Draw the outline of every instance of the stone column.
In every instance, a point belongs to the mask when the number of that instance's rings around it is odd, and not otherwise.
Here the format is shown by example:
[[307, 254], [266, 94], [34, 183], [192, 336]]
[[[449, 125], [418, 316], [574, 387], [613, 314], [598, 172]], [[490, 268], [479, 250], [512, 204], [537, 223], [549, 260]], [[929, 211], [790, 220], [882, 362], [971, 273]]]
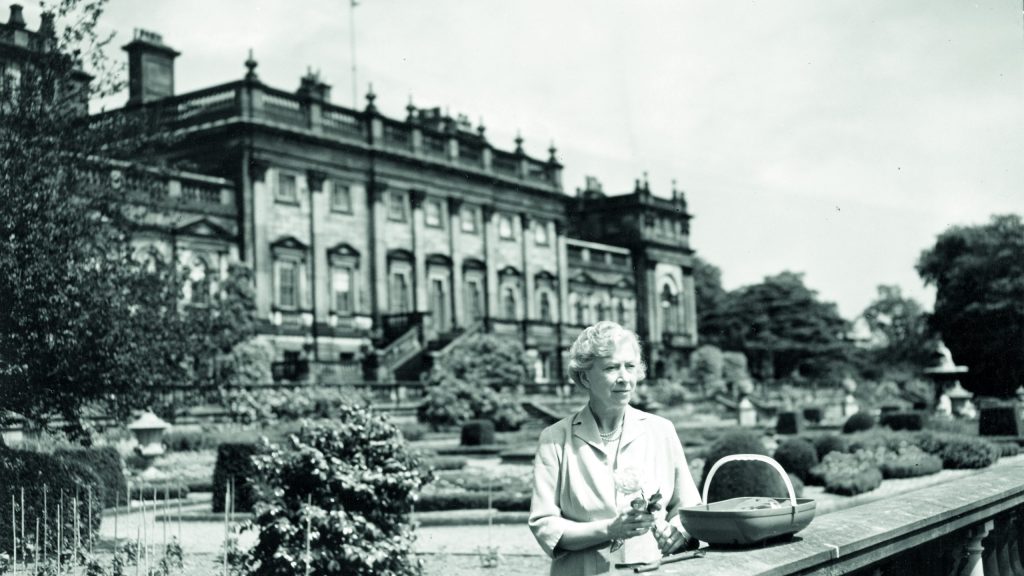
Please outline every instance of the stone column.
[[372, 307], [375, 327], [382, 328], [381, 317], [385, 310], [389, 312], [388, 295], [387, 246], [385, 235], [385, 228], [387, 215], [386, 198], [388, 187], [386, 183], [377, 181], [373, 183], [366, 189], [370, 203], [371, 224], [369, 228], [371, 237], [369, 242], [372, 252], [372, 274], [374, 285], [372, 294], [373, 302]]
[[[534, 295], [535, 289], [533, 272], [531, 268], [533, 241], [531, 237], [531, 219], [527, 214], [522, 214], [520, 218], [522, 231], [521, 236], [522, 269], [524, 277], [524, 304], [523, 308], [524, 332], [525, 337], [526, 327], [529, 321], [537, 317], [536, 306], [534, 300]], [[543, 225], [543, 223], [535, 223], [539, 225]]]
[[497, 271], [497, 232], [494, 220], [494, 208], [490, 206], [483, 206], [483, 229], [485, 249], [486, 279], [485, 293], [487, 297], [486, 306], [486, 318], [489, 320], [498, 316], [499, 303]]
[[461, 245], [459, 241], [461, 234], [461, 213], [462, 199], [449, 198], [448, 202], [449, 218], [449, 242], [452, 265], [451, 269], [452, 323], [454, 329], [460, 328], [465, 323], [463, 309], [463, 293], [462, 260]]
[[410, 197], [412, 212], [412, 239], [414, 258], [414, 312], [424, 312], [429, 311], [426, 274], [426, 257], [421, 242], [424, 236], [424, 230], [425, 224], [423, 206], [426, 195], [424, 190], [411, 190]]

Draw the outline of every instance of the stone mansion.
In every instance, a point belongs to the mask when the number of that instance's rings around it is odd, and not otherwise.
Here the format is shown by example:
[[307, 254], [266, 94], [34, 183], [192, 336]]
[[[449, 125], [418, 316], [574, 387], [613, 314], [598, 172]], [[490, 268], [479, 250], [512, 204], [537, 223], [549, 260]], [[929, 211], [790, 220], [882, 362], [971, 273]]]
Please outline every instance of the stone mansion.
[[[525, 154], [520, 137], [509, 150], [490, 142], [484, 128], [434, 109], [408, 107], [405, 117], [391, 117], [379, 112], [371, 89], [361, 110], [331, 103], [329, 86], [310, 73], [292, 91], [263, 84], [251, 54], [238, 79], [184, 94], [174, 93], [176, 51], [154, 33], [137, 30], [128, 45], [129, 95], [125, 110], [144, 106], [157, 111], [178, 136], [166, 160], [190, 170], [166, 172], [145, 194], [153, 203], [173, 207], [173, 216], [154, 219], [141, 240], [158, 246], [192, 272], [183, 297], [197, 303], [209, 298], [231, 261], [242, 261], [253, 269], [261, 337], [274, 344], [274, 378], [326, 381], [415, 380], [434, 352], [479, 333], [493, 333], [521, 341], [532, 361], [536, 383], [561, 382], [565, 353], [585, 324], [612, 318], [639, 332], [651, 377], [672, 377], [684, 370], [698, 339], [687, 205], [682, 193], [672, 189], [655, 196], [642, 178], [628, 194], [606, 195], [595, 178], [571, 195], [563, 191], [562, 168], [553, 145], [545, 159]], [[28, 31], [19, 9], [13, 8], [7, 24], [0, 24], [0, 64], [8, 78], [17, 68], [16, 52], [37, 46], [46, 30]], [[130, 189], [134, 182], [112, 167], [109, 185]]]

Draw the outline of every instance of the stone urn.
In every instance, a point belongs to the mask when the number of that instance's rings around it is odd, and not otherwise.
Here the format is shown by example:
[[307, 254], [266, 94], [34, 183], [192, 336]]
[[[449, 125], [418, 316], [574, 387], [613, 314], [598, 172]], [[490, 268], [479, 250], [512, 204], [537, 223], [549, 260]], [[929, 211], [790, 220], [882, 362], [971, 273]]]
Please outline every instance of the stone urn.
[[127, 427], [134, 435], [138, 443], [135, 449], [137, 453], [149, 462], [166, 452], [162, 439], [163, 433], [171, 426], [149, 409]]

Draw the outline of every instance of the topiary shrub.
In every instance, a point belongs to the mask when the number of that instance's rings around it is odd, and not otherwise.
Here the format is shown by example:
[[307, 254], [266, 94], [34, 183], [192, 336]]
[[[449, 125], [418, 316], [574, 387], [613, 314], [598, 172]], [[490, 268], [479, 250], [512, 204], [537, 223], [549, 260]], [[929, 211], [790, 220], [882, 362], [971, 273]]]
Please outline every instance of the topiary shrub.
[[808, 422], [815, 424], [819, 424], [824, 417], [824, 409], [820, 406], [807, 406], [802, 409], [802, 417]]
[[911, 431], [918, 431], [923, 429], [927, 423], [928, 417], [927, 413], [920, 411], [912, 412], [899, 412], [882, 414], [879, 419], [879, 425], [887, 427], [894, 431], [908, 430]]
[[473, 419], [489, 419], [494, 423], [497, 430], [506, 431], [518, 429], [527, 418], [526, 413], [517, 399], [507, 394], [499, 394], [489, 387], [475, 383], [471, 383], [443, 375], [436, 384], [428, 386], [426, 397], [417, 410], [418, 420], [429, 425], [435, 430], [456, 426]]
[[250, 553], [251, 573], [255, 576], [283, 576], [305, 571], [307, 525], [312, 532], [309, 573], [320, 574], [419, 576], [422, 562], [411, 552], [414, 538], [409, 516], [417, 492], [429, 478], [397, 429], [385, 418], [361, 407], [343, 405], [331, 421], [306, 427], [293, 436], [288, 445], [270, 445], [268, 452], [254, 458], [258, 474], [254, 525], [259, 538]]
[[996, 444], [999, 451], [999, 456], [1000, 458], [1017, 456], [1020, 452], [1020, 448], [1018, 444], [1013, 442], [1002, 442]]
[[978, 431], [981, 436], [1021, 436], [1022, 431], [1021, 423], [1016, 406], [990, 406], [982, 408], [979, 413]]
[[256, 475], [256, 468], [252, 457], [260, 453], [262, 448], [260, 444], [252, 443], [223, 443], [218, 448], [216, 461], [213, 476], [213, 487], [212, 510], [216, 513], [223, 512], [225, 508], [225, 498], [229, 483], [233, 492], [234, 511], [247, 512], [252, 510], [255, 496], [250, 480]]
[[918, 477], [936, 473], [942, 470], [943, 466], [942, 459], [934, 455], [925, 452], [915, 445], [908, 445], [897, 453], [893, 453], [878, 465], [884, 479]]
[[775, 451], [774, 458], [787, 472], [801, 479], [805, 480], [810, 469], [817, 465], [819, 461], [815, 447], [805, 440], [795, 438], [783, 442]]
[[842, 431], [844, 434], [848, 434], [868, 430], [875, 426], [875, 418], [871, 415], [865, 412], [857, 412], [849, 417], [844, 424]]
[[[743, 496], [789, 497], [784, 482], [773, 468], [761, 462], [738, 461], [727, 463], [717, 470], [712, 480], [708, 493], [708, 503]], [[713, 443], [706, 458], [700, 487], [702, 491], [708, 474], [714, 463], [726, 456], [734, 454], [755, 454], [768, 455], [759, 434], [746, 430], [733, 430], [722, 435]]]
[[803, 423], [801, 415], [796, 412], [780, 412], [777, 418], [776, 431], [779, 434], [798, 434], [802, 431]]
[[495, 424], [489, 420], [470, 420], [463, 424], [461, 430], [461, 445], [466, 446], [470, 446], [491, 445], [495, 443]]
[[73, 449], [62, 449], [54, 452], [54, 456], [70, 461], [77, 462], [91, 469], [99, 479], [103, 489], [98, 493], [94, 493], [93, 497], [96, 501], [96, 505], [109, 507], [114, 506], [117, 499], [123, 502], [127, 487], [127, 483], [124, 473], [124, 464], [118, 450], [111, 446], [96, 447]]
[[[12, 494], [15, 500], [16, 514], [20, 525], [21, 511], [21, 490], [24, 489], [24, 514], [26, 531], [30, 530], [29, 539], [34, 545], [37, 518], [40, 526], [40, 547], [45, 534], [48, 550], [57, 550], [57, 525], [61, 525], [61, 542], [64, 550], [70, 550], [75, 540], [75, 501], [77, 497], [77, 514], [82, 542], [98, 535], [102, 509], [94, 501], [91, 520], [89, 516], [88, 495], [90, 491], [96, 500], [104, 500], [105, 494], [102, 482], [91, 467], [78, 461], [49, 454], [0, 448], [0, 476], [2, 487], [0, 494], [0, 518], [6, 518], [8, 530], [0, 530], [0, 550], [12, 550], [12, 533], [10, 529]], [[58, 504], [61, 511], [58, 522]]]
[[832, 434], [817, 437], [814, 440], [814, 445], [819, 461], [823, 459], [830, 452], [849, 452], [849, 443], [847, 439], [841, 436]]

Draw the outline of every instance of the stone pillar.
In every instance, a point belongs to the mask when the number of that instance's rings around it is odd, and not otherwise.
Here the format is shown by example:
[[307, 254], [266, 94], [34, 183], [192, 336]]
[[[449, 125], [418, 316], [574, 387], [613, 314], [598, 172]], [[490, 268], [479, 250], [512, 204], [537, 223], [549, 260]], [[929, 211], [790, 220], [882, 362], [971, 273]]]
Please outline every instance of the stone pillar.
[[429, 310], [427, 289], [425, 252], [421, 244], [424, 234], [425, 222], [424, 218], [423, 203], [426, 197], [425, 190], [411, 190], [410, 197], [412, 212], [412, 240], [414, 256], [414, 292], [415, 296], [414, 307], [414, 312], [424, 312]]
[[[525, 324], [530, 320], [536, 318], [538, 314], [535, 309], [534, 294], [535, 289], [534, 282], [534, 276], [530, 264], [532, 260], [531, 251], [532, 253], [533, 240], [531, 236], [531, 220], [528, 215], [522, 214], [520, 218], [522, 232], [520, 236], [522, 242], [521, 246], [522, 254], [522, 269], [524, 277], [524, 304], [523, 308], [524, 332], [524, 336], [527, 329]], [[538, 225], [543, 225], [543, 223], [534, 223]]]
[[448, 202], [449, 218], [449, 242], [452, 265], [451, 270], [452, 322], [454, 330], [464, 326], [465, 321], [463, 309], [463, 292], [462, 261], [461, 244], [459, 240], [461, 233], [461, 213], [462, 199], [449, 198]]
[[499, 302], [497, 271], [497, 232], [494, 220], [494, 208], [490, 206], [483, 206], [483, 234], [485, 247], [486, 280], [485, 293], [487, 297], [486, 306], [486, 318], [489, 320], [498, 316]]
[[381, 316], [385, 311], [389, 311], [388, 294], [387, 245], [384, 231], [387, 217], [386, 197], [388, 190], [387, 184], [382, 182], [374, 182], [367, 189], [370, 205], [371, 220], [370, 233], [370, 244], [372, 251], [372, 274], [374, 282], [373, 297], [373, 315], [375, 327], [382, 327]]

